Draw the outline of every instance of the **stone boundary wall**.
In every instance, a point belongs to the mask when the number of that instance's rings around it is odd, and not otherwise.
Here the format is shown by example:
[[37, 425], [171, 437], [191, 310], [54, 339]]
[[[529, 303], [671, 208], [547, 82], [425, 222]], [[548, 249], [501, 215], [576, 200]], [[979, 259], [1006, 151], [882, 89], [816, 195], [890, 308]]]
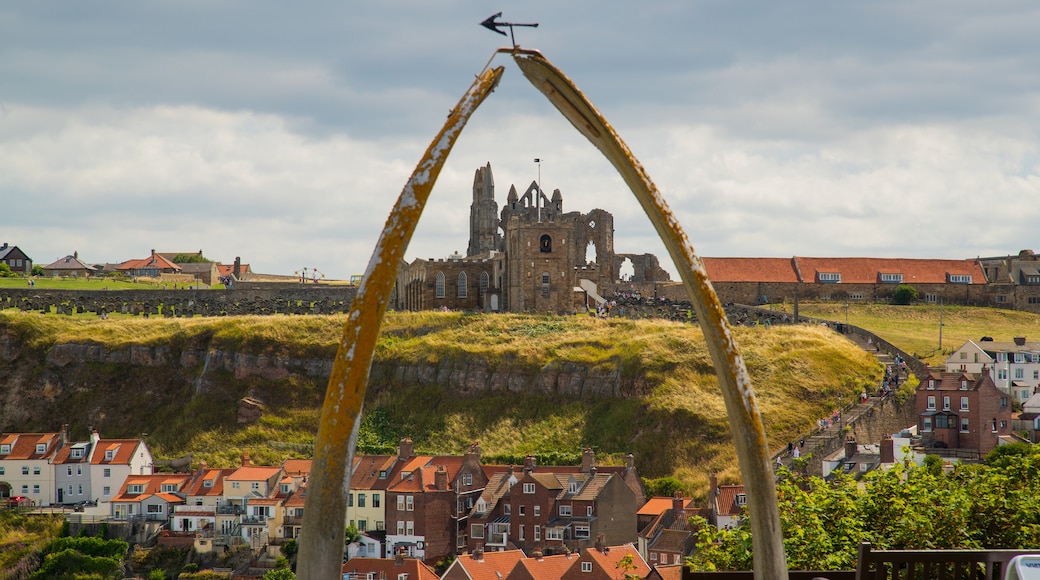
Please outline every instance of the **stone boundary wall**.
[[120, 313], [146, 316], [180, 317], [205, 316], [290, 314], [325, 314], [348, 313], [357, 288], [349, 286], [302, 286], [281, 284], [264, 287], [238, 288], [227, 290], [46, 290], [24, 288], [0, 289], [0, 309], [15, 308], [22, 310], [70, 315], [74, 313]]

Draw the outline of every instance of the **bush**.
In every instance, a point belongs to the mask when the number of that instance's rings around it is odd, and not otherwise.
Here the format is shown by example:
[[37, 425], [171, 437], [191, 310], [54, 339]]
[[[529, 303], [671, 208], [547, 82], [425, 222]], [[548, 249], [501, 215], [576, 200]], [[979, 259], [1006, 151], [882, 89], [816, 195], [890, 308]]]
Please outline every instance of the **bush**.
[[919, 298], [919, 293], [913, 286], [904, 284], [897, 287], [893, 295], [893, 303], [899, 305], [908, 305]]

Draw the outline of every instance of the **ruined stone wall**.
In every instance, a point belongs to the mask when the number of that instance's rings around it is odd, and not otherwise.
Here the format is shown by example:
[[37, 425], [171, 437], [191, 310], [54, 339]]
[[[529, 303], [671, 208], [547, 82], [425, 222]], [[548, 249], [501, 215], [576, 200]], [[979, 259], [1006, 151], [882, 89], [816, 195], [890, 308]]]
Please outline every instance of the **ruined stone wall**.
[[82, 313], [120, 313], [147, 316], [182, 317], [203, 316], [287, 314], [324, 314], [347, 313], [357, 289], [349, 286], [310, 286], [279, 284], [259, 288], [223, 290], [56, 290], [21, 288], [0, 290], [0, 309], [15, 308], [25, 311], [65, 314]]

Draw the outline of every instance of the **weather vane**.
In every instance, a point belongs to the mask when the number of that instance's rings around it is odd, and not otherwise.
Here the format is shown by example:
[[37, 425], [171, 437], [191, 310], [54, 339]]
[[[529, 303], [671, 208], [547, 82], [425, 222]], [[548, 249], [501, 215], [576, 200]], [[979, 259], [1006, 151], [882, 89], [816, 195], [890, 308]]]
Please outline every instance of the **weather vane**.
[[518, 23], [496, 22], [497, 18], [501, 17], [502, 12], [498, 12], [481, 22], [481, 25], [493, 31], [502, 35], [507, 35], [501, 28], [504, 27], [509, 27], [509, 36], [515, 49], [517, 45], [513, 33], [513, 27], [523, 26], [524, 27], [538, 27], [538, 23]]

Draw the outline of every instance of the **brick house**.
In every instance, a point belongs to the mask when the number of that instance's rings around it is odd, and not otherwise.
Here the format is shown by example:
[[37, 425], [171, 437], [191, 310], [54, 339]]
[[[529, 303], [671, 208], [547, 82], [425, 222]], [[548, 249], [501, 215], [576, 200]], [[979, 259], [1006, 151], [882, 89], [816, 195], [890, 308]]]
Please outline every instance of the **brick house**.
[[469, 516], [469, 535], [467, 546], [470, 550], [502, 550], [517, 546], [529, 554], [537, 552], [547, 555], [579, 550], [593, 545], [593, 538], [602, 537], [607, 543], [620, 544], [635, 541], [637, 500], [633, 491], [618, 472], [598, 473], [594, 464], [586, 471], [555, 471], [551, 468], [538, 467], [533, 456], [527, 456], [522, 473], [511, 469], [493, 474]]
[[506, 578], [521, 560], [525, 558], [525, 554], [520, 550], [509, 550], [493, 552], [485, 552], [479, 549], [470, 554], [462, 554], [453, 562], [441, 577], [444, 580], [497, 580]]
[[98, 271], [96, 267], [81, 261], [78, 257], [78, 252], [74, 252], [73, 254], [57, 260], [43, 267], [46, 276], [54, 277], [83, 278], [89, 277]]
[[916, 412], [918, 416], [918, 428], [924, 447], [972, 450], [983, 456], [997, 446], [1000, 438], [1011, 434], [1011, 403], [1009, 395], [996, 387], [987, 368], [983, 368], [980, 374], [964, 373], [930, 372], [922, 380], [916, 392]]
[[[652, 498], [636, 515], [643, 522], [652, 514], [649, 522], [640, 527], [637, 549], [646, 561], [652, 565], [681, 563], [684, 557], [691, 554], [696, 543], [695, 530], [690, 526], [689, 519], [693, 516], [699, 516], [710, 522], [711, 510], [706, 508], [697, 508], [692, 506], [692, 500], [683, 498], [677, 493], [673, 498]], [[656, 507], [663, 505], [667, 507]]]
[[945, 361], [945, 372], [964, 372], [979, 374], [985, 366], [989, 368], [991, 378], [998, 389], [1011, 395], [1013, 401], [1023, 403], [1032, 396], [1035, 390], [1040, 384], [1040, 342], [1027, 341], [1025, 337], [1014, 337], [1012, 341], [995, 341], [988, 337], [984, 337], [978, 341], [970, 340], [953, 352]]
[[163, 274], [175, 274], [181, 272], [181, 268], [173, 262], [159, 254], [153, 248], [149, 257], [141, 259], [133, 259], [125, 261], [117, 266], [118, 271], [133, 277], [145, 277], [158, 278]]
[[[567, 571], [561, 576], [561, 580], [614, 580], [618, 578], [624, 578], [626, 573], [638, 578], [644, 578], [652, 571], [632, 544], [615, 545], [611, 546], [606, 544], [601, 539], [596, 541], [593, 547], [584, 549], [581, 554]], [[630, 558], [629, 568], [626, 569], [621, 561], [626, 558]]]
[[450, 476], [445, 465], [425, 465], [431, 458], [419, 457], [401, 469], [398, 479], [387, 488], [386, 517], [387, 524], [386, 545], [386, 557], [393, 557], [400, 554], [429, 561], [435, 561], [455, 553], [455, 523], [452, 516], [456, 501], [455, 493], [449, 485]]
[[32, 260], [20, 249], [16, 246], [11, 246], [5, 242], [0, 247], [0, 263], [6, 263], [12, 272], [24, 275], [30, 274], [32, 270]]

